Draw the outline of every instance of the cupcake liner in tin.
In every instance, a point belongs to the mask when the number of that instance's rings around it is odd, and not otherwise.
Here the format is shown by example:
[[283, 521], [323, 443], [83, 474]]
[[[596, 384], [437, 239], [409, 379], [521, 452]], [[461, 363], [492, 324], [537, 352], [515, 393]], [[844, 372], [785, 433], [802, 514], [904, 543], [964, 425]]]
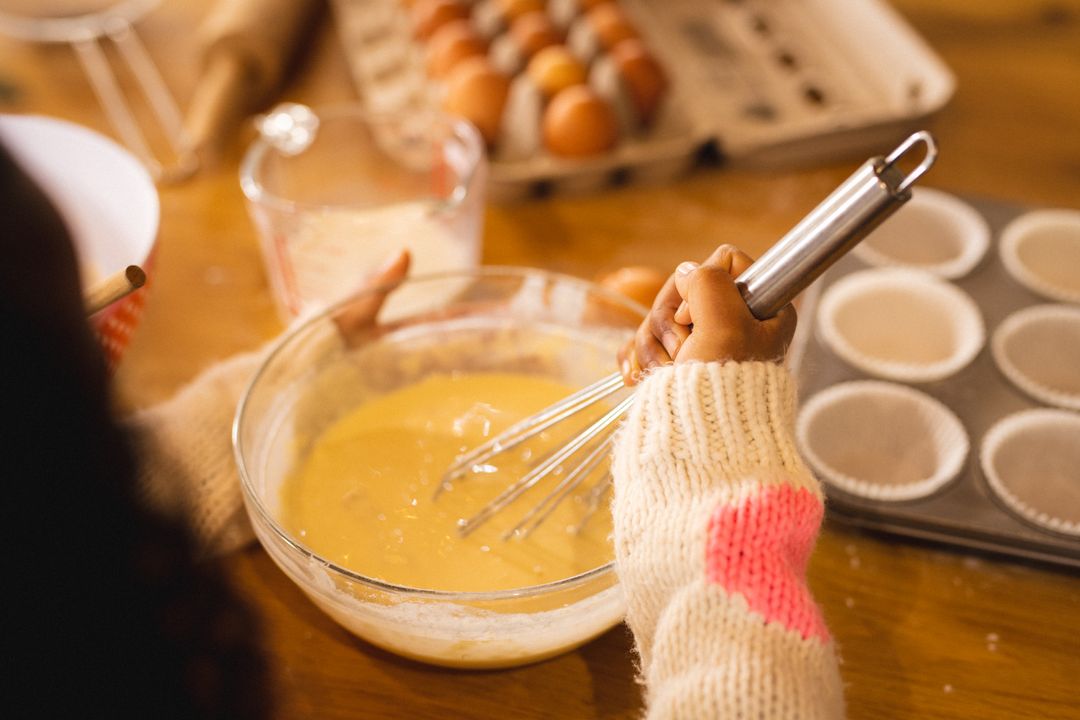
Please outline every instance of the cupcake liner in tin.
[[969, 449], [968, 435], [958, 418], [942, 403], [918, 390], [882, 381], [864, 380], [833, 385], [815, 395], [804, 404], [797, 421], [796, 434], [802, 451], [810, 464], [825, 482], [854, 495], [875, 500], [901, 501], [925, 497], [937, 491], [958, 475], [964, 465]]
[[922, 270], [942, 278], [951, 279], [962, 277], [971, 272], [984, 256], [990, 244], [990, 228], [988, 223], [972, 206], [949, 194], [936, 190], [921, 187], [913, 189], [913, 198], [900, 208], [892, 218], [874, 231], [853, 249], [853, 253], [865, 263], [878, 267], [900, 266]]
[[1035, 409], [1017, 413], [1006, 417], [993, 426], [983, 439], [980, 455], [980, 462], [989, 487], [1007, 507], [1023, 518], [1043, 528], [1080, 537], [1080, 415], [1057, 409]]
[[[1048, 410], [1047, 404], [1022, 389], [998, 367], [989, 338], [1013, 313], [1047, 302], [1014, 279], [1005, 268], [998, 246], [1004, 228], [1016, 218], [1032, 212], [1031, 208], [975, 197], [962, 197], [985, 218], [991, 229], [992, 247], [970, 273], [949, 282], [977, 303], [990, 346], [959, 372], [935, 382], [911, 387], [945, 405], [960, 421], [970, 441], [972, 453], [953, 479], [926, 496], [901, 501], [857, 495], [830, 481], [825, 482], [828, 514], [838, 521], [896, 536], [936, 542], [968, 552], [983, 552], [1080, 569], [1080, 535], [1062, 532], [1031, 521], [1010, 507], [989, 484], [977, 455], [990, 429], [1003, 418], [1029, 410]], [[868, 372], [842, 359], [826, 341], [817, 321], [821, 302], [830, 289], [848, 277], [868, 271], [866, 262], [853, 252], [840, 259], [805, 293], [801, 321], [787, 358], [805, 400], [840, 384], [875, 380]], [[1062, 514], [1043, 508], [1047, 514], [1067, 520]], [[1072, 431], [1073, 442], [1080, 445], [1080, 433]], [[1059, 413], [1080, 417], [1080, 413], [1057, 409]]]
[[[1039, 305], [1017, 311], [1004, 320], [995, 331], [991, 344], [991, 351], [998, 368], [1015, 385], [1036, 400], [1067, 409], [1080, 410], [1080, 308], [1067, 305]], [[1080, 446], [1080, 436], [1075, 440]]]
[[823, 341], [841, 358], [851, 365], [873, 376], [905, 382], [933, 382], [951, 376], [969, 364], [979, 352], [985, 340], [985, 329], [979, 308], [965, 292], [926, 273], [905, 269], [873, 269], [852, 273], [833, 283], [823, 295], [817, 312], [818, 332]]
[[1080, 303], [1080, 211], [1074, 210], [1049, 209], [1028, 212], [1016, 218], [1001, 231], [1000, 261], [1015, 280], [1033, 292], [1048, 299], [1071, 303]]

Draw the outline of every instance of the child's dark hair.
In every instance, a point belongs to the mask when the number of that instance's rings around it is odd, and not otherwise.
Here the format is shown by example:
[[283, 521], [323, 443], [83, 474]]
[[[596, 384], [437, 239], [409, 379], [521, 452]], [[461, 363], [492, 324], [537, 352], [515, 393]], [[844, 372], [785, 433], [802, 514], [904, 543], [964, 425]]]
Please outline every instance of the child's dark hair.
[[147, 510], [135, 496], [136, 461], [124, 431], [111, 412], [106, 369], [84, 315], [75, 256], [63, 222], [41, 192], [0, 145], [0, 389], [6, 428], [0, 429], [4, 511], [5, 643], [12, 661], [8, 677], [9, 703], [39, 717], [78, 716], [160, 718], [256, 718], [270, 715], [266, 664], [258, 648], [260, 633], [256, 618], [231, 589], [217, 566], [196, 562], [192, 538], [182, 519], [162, 517]]

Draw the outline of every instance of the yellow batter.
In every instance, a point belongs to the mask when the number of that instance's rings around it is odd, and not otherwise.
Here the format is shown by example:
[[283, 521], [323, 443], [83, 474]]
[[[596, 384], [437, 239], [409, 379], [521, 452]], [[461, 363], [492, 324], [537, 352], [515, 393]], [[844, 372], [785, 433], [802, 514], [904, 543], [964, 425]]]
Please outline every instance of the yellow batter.
[[317, 439], [309, 456], [282, 485], [282, 520], [286, 528], [321, 557], [364, 575], [404, 586], [437, 590], [484, 591], [514, 588], [558, 580], [596, 567], [612, 559], [610, 514], [602, 507], [578, 534], [569, 530], [584, 515], [584, 491], [568, 499], [529, 539], [503, 541], [500, 536], [546, 493], [538, 487], [465, 539], [457, 534], [458, 519], [469, 517], [523, 472], [523, 455], [537, 456], [565, 438], [539, 440], [498, 458], [498, 472], [468, 476], [433, 500], [434, 492], [442, 476], [458, 455], [480, 444], [518, 420], [566, 396], [573, 389], [557, 382], [523, 374], [476, 373], [434, 376], [366, 403], [331, 426]]

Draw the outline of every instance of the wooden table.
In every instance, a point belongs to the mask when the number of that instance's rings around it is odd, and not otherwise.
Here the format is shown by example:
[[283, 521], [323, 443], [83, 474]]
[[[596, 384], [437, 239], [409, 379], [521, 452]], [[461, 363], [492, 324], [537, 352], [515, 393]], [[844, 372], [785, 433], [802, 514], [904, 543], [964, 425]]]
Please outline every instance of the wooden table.
[[[1069, 572], [912, 544], [828, 523], [810, 567], [811, 583], [841, 650], [851, 717], [1022, 718], [1079, 717], [1080, 578]], [[941, 54], [959, 77], [957, 96], [932, 124], [943, 151], [928, 185], [1033, 205], [1080, 207], [1080, 0], [1022, 3], [999, 0], [896, 0], [899, 9]], [[276, 681], [273, 688], [281, 718], [636, 717], [640, 707], [628, 636], [621, 626], [574, 653], [535, 666], [504, 672], [454, 672], [402, 661], [356, 640], [315, 609], [256, 546], [220, 561], [262, 618]], [[703, 170], [666, 187], [626, 188], [585, 197], [561, 198], [488, 208], [484, 262], [521, 264], [589, 275], [630, 263], [671, 267], [681, 259], [701, 257], [721, 241], [735, 241], [757, 254], [851, 172], [852, 162], [767, 175], [721, 169]], [[251, 133], [245, 130], [231, 145], [224, 161], [186, 184], [161, 188], [162, 216], [156, 276], [145, 318], [116, 380], [122, 402], [133, 407], [163, 400], [210, 362], [261, 344], [280, 330], [237, 182], [237, 161]], [[0, 38], [0, 111], [37, 112], [69, 118], [108, 133], [108, 127], [67, 47], [33, 47]], [[167, 0], [138, 26], [183, 103], [192, 93], [197, 67], [191, 59], [191, 34], [211, 0]], [[325, 23], [282, 97], [311, 103], [352, 98], [354, 94], [337, 40]], [[657, 237], [678, 238], [678, 244], [654, 242]]]

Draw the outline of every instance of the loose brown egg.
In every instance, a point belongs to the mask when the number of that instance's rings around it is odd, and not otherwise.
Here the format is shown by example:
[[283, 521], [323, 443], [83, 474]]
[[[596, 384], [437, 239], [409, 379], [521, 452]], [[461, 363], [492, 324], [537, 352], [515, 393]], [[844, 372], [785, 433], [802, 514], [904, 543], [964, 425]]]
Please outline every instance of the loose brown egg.
[[527, 60], [543, 49], [561, 42], [560, 35], [544, 11], [533, 11], [521, 15], [514, 20], [510, 26], [510, 34], [517, 46], [523, 58]]
[[613, 2], [605, 2], [594, 7], [586, 16], [588, 22], [596, 34], [603, 48], [608, 49], [615, 47], [618, 43], [626, 39], [639, 37], [638, 32], [631, 21], [625, 14], [618, 5]]
[[654, 300], [667, 281], [668, 276], [652, 267], [646, 266], [626, 266], [598, 277], [599, 284], [634, 300], [647, 308], [651, 307]]
[[552, 45], [538, 52], [529, 63], [525, 72], [549, 99], [565, 88], [585, 83], [587, 76], [584, 65], [563, 45]]
[[610, 105], [585, 85], [575, 85], [561, 91], [552, 98], [545, 110], [542, 129], [545, 146], [554, 154], [570, 157], [581, 157], [598, 154], [612, 148], [618, 140], [618, 126], [616, 117]]
[[463, 117], [473, 123], [489, 145], [493, 145], [498, 137], [503, 114], [509, 90], [509, 78], [495, 69], [487, 58], [478, 56], [465, 59], [458, 63], [448, 75], [443, 100], [443, 108], [449, 113]]
[[429, 75], [436, 78], [445, 77], [455, 65], [465, 58], [484, 55], [487, 51], [487, 45], [468, 20], [460, 19], [445, 24], [432, 35], [427, 46], [427, 67]]
[[519, 17], [528, 13], [546, 10], [544, 0], [498, 0], [498, 4], [502, 17], [507, 23], [511, 23]]
[[642, 123], [647, 126], [652, 122], [668, 86], [667, 76], [660, 64], [639, 39], [631, 38], [622, 41], [613, 47], [610, 54], [625, 84], [634, 107]]
[[460, 0], [416, 0], [411, 9], [410, 13], [414, 33], [417, 38], [425, 41], [433, 35], [441, 26], [458, 19], [463, 19], [469, 17], [469, 6]]

